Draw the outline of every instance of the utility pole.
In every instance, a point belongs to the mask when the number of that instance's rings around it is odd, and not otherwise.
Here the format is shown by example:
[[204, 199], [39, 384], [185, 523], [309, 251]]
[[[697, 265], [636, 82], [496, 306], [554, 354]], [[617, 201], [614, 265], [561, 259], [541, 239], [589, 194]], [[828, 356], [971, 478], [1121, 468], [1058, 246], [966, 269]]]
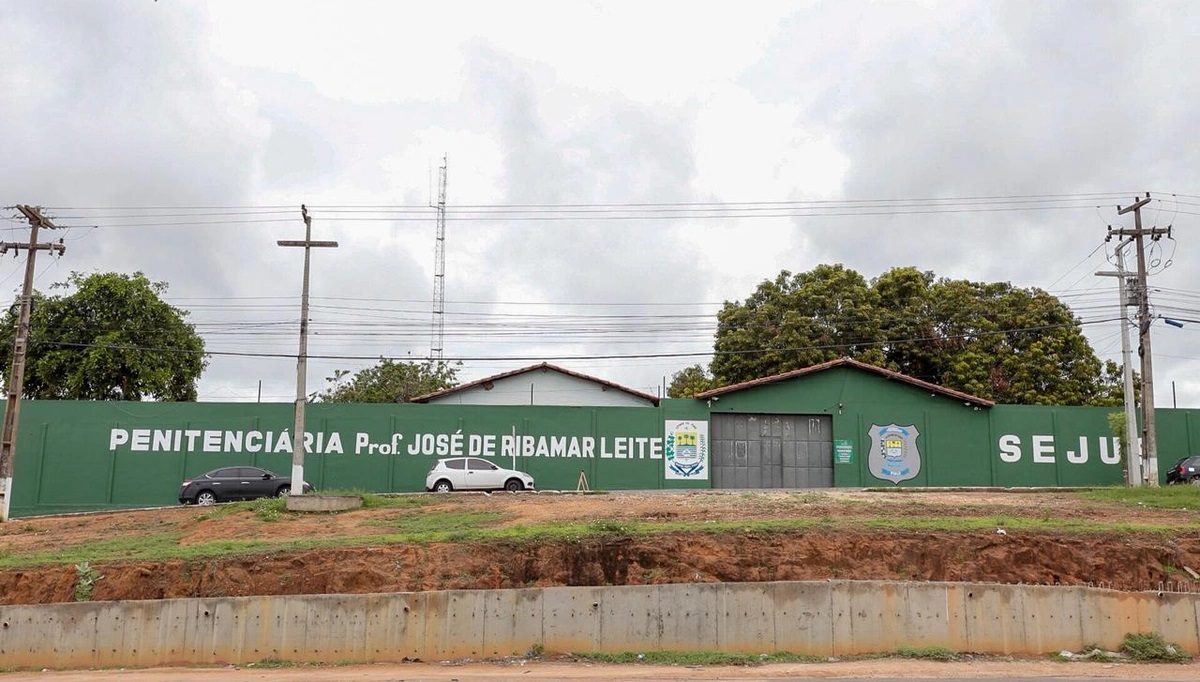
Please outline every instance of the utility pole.
[[1124, 248], [1132, 241], [1132, 237], [1122, 241], [1116, 248], [1117, 264], [1117, 272], [1106, 271], [1096, 272], [1098, 276], [1118, 277], [1119, 291], [1124, 395], [1125, 435], [1121, 447], [1126, 459], [1126, 481], [1128, 485], [1136, 487], [1142, 484], [1142, 459], [1137, 445], [1136, 408], [1136, 401], [1131, 360], [1131, 346], [1129, 338], [1129, 325], [1127, 309], [1131, 305], [1127, 293], [1129, 278], [1124, 266]]
[[1170, 228], [1156, 228], [1142, 229], [1141, 209], [1152, 200], [1148, 193], [1144, 197], [1125, 207], [1118, 206], [1118, 215], [1134, 212], [1135, 229], [1109, 230], [1110, 236], [1133, 237], [1136, 246], [1137, 266], [1137, 282], [1135, 292], [1138, 308], [1139, 345], [1138, 352], [1141, 362], [1142, 384], [1142, 449], [1144, 464], [1143, 476], [1147, 486], [1158, 486], [1157, 448], [1155, 424], [1152, 357], [1150, 328], [1151, 324], [1145, 256], [1144, 237], [1148, 235], [1155, 241], [1162, 235], [1170, 236]]
[[278, 246], [295, 247], [304, 247], [304, 260], [302, 286], [299, 350], [297, 360], [297, 379], [294, 429], [292, 439], [292, 466], [290, 495], [303, 495], [303, 471], [305, 424], [307, 356], [307, 343], [309, 300], [310, 255], [312, 247], [338, 247], [338, 241], [312, 241], [311, 236], [311, 217], [308, 212], [306, 206], [302, 204], [301, 213], [306, 229], [305, 240], [277, 240]]
[[52, 221], [41, 214], [40, 208], [26, 205], [17, 205], [17, 209], [25, 216], [31, 227], [29, 243], [7, 242], [0, 244], [0, 254], [27, 249], [27, 257], [18, 324], [14, 341], [12, 365], [8, 383], [7, 400], [3, 425], [3, 433], [0, 439], [0, 522], [8, 521], [13, 488], [12, 477], [19, 418], [19, 413], [29, 329], [35, 269], [35, 257], [38, 250], [45, 250], [53, 254], [66, 252], [63, 243], [37, 243], [38, 230], [43, 227], [50, 229], [56, 228]]

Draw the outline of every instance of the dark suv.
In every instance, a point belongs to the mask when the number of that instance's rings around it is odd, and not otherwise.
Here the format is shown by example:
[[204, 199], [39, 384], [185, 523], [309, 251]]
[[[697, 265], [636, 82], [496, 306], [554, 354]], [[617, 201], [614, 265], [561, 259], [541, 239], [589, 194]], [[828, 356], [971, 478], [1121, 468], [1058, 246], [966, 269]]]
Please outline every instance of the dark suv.
[[1200, 485], [1200, 455], [1193, 455], [1180, 460], [1167, 471], [1166, 478], [1166, 484], [1188, 483]]

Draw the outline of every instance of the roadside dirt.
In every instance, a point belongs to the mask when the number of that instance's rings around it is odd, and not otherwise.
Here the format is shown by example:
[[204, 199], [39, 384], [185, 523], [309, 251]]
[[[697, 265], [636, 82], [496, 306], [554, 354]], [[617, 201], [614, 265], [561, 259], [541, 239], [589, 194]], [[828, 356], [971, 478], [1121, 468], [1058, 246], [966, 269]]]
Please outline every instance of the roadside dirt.
[[[86, 547], [151, 538], [186, 546], [225, 540], [361, 538], [360, 546], [169, 561], [91, 560], [98, 575], [92, 600], [379, 592], [451, 589], [827, 579], [949, 580], [1103, 586], [1121, 589], [1159, 589], [1163, 583], [1200, 591], [1183, 567], [1200, 570], [1200, 513], [1085, 501], [1073, 493], [927, 493], [885, 494], [854, 491], [734, 493], [706, 492], [688, 493], [425, 495], [403, 508], [376, 508], [336, 514], [285, 514], [268, 521], [249, 510], [230, 511], [191, 507], [15, 520], [0, 527], [0, 554], [87, 555]], [[421, 521], [485, 517], [492, 526], [584, 522], [604, 525], [604, 537], [536, 543], [522, 542], [395, 544], [378, 541], [378, 537]], [[0, 572], [0, 604], [72, 602], [77, 578], [74, 562]], [[1159, 524], [1180, 528], [1180, 532], [1044, 532], [1013, 529], [1018, 519]], [[923, 517], [985, 519], [988, 530], [888, 530], [881, 525], [886, 519]], [[747, 528], [708, 532], [693, 528], [649, 536], [622, 533], [622, 522], [650, 523], [747, 521]], [[768, 519], [809, 519], [816, 523], [802, 530], [767, 531], [748, 523]]]
[[194, 668], [168, 668], [16, 673], [4, 674], [5, 682], [120, 680], [143, 681], [186, 679], [190, 682], [247, 682], [263, 680], [274, 682], [310, 682], [331, 680], [365, 682], [450, 682], [518, 680], [570, 680], [574, 682], [596, 682], [612, 680], [754, 680], [821, 679], [1042, 679], [1194, 680], [1200, 678], [1200, 662], [1183, 665], [1076, 662], [1068, 663], [1039, 660], [1010, 660], [984, 657], [975, 661], [949, 662], [891, 659], [795, 664], [778, 664], [750, 667], [632, 665], [610, 665], [553, 661], [509, 661], [498, 663], [469, 662], [464, 664], [415, 663], [269, 669], [252, 667]]

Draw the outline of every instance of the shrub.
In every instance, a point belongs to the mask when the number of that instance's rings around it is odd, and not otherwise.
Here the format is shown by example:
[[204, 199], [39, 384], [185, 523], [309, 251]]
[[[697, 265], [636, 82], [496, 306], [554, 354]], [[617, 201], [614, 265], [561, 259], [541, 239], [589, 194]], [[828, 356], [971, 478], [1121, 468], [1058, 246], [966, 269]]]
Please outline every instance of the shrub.
[[1176, 645], [1167, 642], [1157, 633], [1128, 633], [1122, 641], [1121, 651], [1136, 661], [1184, 662], [1190, 660], [1190, 656]]

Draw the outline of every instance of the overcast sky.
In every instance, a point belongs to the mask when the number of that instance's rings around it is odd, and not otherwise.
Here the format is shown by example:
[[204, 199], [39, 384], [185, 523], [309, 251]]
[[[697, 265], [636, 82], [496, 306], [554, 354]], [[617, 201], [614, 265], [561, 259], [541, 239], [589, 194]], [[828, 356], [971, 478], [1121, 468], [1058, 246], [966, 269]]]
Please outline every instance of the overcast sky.
[[[869, 277], [906, 264], [947, 276], [1046, 288], [1076, 309], [1098, 354], [1119, 361], [1119, 323], [1093, 323], [1117, 315], [1115, 280], [1092, 275], [1113, 268], [1106, 226], [1132, 227], [1114, 208], [1149, 190], [1145, 226], [1173, 227], [1173, 237], [1151, 248], [1155, 313], [1198, 323], [1153, 326], [1158, 406], [1192, 407], [1199, 407], [1200, 253], [1200, 147], [1194, 143], [1200, 111], [1200, 14], [1187, 2], [542, 2], [237, 2], [5, 0], [0, 6], [0, 205], [41, 204], [65, 226], [66, 255], [39, 259], [37, 286], [42, 290], [74, 271], [137, 271], [171, 284], [167, 299], [191, 314], [215, 355], [200, 385], [201, 400], [255, 400], [288, 401], [293, 395], [302, 252], [274, 242], [304, 237], [299, 204], [312, 206], [314, 239], [337, 239], [341, 247], [313, 253], [309, 392], [339, 368], [358, 370], [380, 356], [421, 359], [430, 354], [438, 166], [448, 157], [444, 355], [464, 360], [459, 378], [468, 380], [545, 360], [652, 393], [677, 369], [706, 359], [720, 302], [742, 299], [765, 277], [841, 262]], [[0, 261], [0, 289], [20, 287], [22, 261]], [[0, 221], [5, 241], [26, 235], [24, 223]]]

